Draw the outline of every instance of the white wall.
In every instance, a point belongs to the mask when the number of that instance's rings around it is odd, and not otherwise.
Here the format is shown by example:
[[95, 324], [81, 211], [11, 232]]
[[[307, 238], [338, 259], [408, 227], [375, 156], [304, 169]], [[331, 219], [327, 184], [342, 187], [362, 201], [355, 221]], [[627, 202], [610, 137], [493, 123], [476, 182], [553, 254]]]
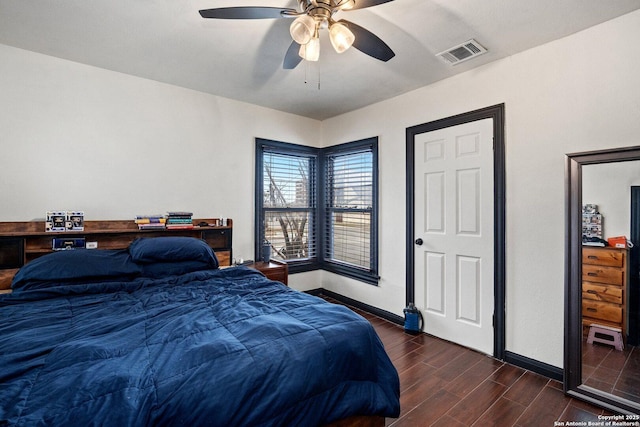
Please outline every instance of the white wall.
[[563, 366], [564, 266], [564, 154], [573, 152], [640, 144], [640, 85], [637, 80], [640, 67], [640, 12], [635, 12], [588, 30], [383, 102], [323, 122], [323, 146], [379, 135], [380, 139], [380, 274], [382, 278], [378, 288], [325, 273], [323, 287], [400, 315], [404, 305], [405, 267], [405, 128], [411, 126], [505, 102], [506, 119], [507, 219], [506, 350], [559, 367]]
[[41, 218], [47, 209], [83, 209], [91, 219], [126, 219], [140, 213], [162, 212], [172, 209], [190, 209], [198, 216], [226, 216], [234, 219], [234, 255], [247, 258], [253, 254], [253, 154], [255, 137], [326, 146], [379, 135], [380, 173], [380, 286], [375, 287], [320, 271], [291, 276], [290, 283], [300, 289], [323, 287], [401, 316], [405, 298], [405, 127], [505, 102], [506, 108], [507, 218], [507, 350], [557, 366], [562, 366], [563, 345], [564, 153], [640, 144], [640, 46], [635, 42], [640, 34], [640, 12], [635, 12], [586, 31], [383, 102], [322, 122], [32, 53], [0, 45], [0, 222]]
[[[259, 137], [318, 146], [321, 122], [198, 92], [0, 45], [0, 221], [21, 221], [42, 218], [47, 210], [84, 210], [88, 220], [133, 219], [136, 214], [163, 213], [169, 210], [190, 210], [197, 217], [223, 216], [234, 219], [234, 256], [253, 258], [254, 168], [255, 137]], [[316, 288], [320, 286], [316, 279], [309, 287]]]
[[616, 236], [630, 236], [630, 215], [631, 205], [630, 201], [631, 186], [640, 186], [640, 161], [629, 161], [631, 162], [610, 163], [582, 166], [582, 190], [583, 204], [597, 204], [599, 212], [603, 215], [603, 239]]

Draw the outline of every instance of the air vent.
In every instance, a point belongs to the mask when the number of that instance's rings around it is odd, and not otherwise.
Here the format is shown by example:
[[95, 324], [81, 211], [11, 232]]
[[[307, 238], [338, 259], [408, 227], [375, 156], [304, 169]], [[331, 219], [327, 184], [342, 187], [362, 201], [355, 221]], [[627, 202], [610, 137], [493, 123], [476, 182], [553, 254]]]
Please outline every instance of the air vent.
[[459, 45], [453, 47], [436, 55], [449, 64], [455, 65], [483, 54], [487, 52], [487, 50], [475, 40], [471, 39]]

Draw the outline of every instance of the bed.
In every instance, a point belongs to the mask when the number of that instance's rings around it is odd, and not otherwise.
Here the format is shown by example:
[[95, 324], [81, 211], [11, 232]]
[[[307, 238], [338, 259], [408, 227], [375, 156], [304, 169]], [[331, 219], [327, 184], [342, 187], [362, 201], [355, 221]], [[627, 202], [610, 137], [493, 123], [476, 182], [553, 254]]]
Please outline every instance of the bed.
[[66, 425], [137, 426], [181, 425], [232, 426], [305, 426], [324, 425], [357, 416], [372, 416], [378, 420], [399, 415], [399, 378], [371, 324], [349, 309], [291, 289], [246, 267], [219, 268], [214, 252], [201, 240], [183, 237], [136, 239], [127, 250], [66, 250], [43, 256], [23, 266], [12, 281], [13, 292], [0, 297], [0, 426]]

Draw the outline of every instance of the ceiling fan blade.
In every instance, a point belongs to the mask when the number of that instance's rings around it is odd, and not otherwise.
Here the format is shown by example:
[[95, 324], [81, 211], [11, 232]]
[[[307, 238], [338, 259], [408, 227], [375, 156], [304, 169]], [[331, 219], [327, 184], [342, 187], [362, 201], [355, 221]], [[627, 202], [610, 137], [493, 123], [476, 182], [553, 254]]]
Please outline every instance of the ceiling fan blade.
[[300, 57], [299, 52], [300, 45], [294, 41], [292, 41], [285, 55], [283, 63], [283, 69], [293, 69], [302, 61], [302, 57]]
[[352, 46], [366, 54], [381, 61], [386, 62], [395, 56], [395, 54], [391, 48], [382, 40], [370, 31], [349, 21], [341, 20], [340, 22], [344, 24], [354, 33], [355, 39]]
[[355, 5], [350, 9], [345, 9], [345, 11], [349, 10], [353, 10], [366, 8], [389, 2], [394, 0], [355, 0]]
[[218, 8], [202, 10], [198, 11], [203, 18], [230, 19], [266, 19], [281, 18], [289, 15], [298, 13], [295, 9], [268, 7], [225, 7], [223, 8]]

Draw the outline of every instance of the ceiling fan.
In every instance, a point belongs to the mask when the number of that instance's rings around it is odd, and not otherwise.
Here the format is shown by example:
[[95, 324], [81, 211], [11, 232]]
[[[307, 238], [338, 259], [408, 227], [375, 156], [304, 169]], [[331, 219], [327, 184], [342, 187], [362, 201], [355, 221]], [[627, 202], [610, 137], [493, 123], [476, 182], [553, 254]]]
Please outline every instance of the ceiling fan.
[[200, 10], [200, 15], [204, 18], [227, 19], [266, 19], [289, 18], [294, 19], [290, 27], [290, 33], [293, 40], [286, 53], [283, 64], [283, 69], [293, 69], [304, 59], [308, 61], [318, 61], [320, 52], [319, 33], [321, 29], [328, 29], [331, 44], [338, 53], [342, 53], [351, 46], [372, 57], [385, 62], [393, 58], [395, 54], [388, 45], [373, 33], [347, 20], [334, 20], [334, 14], [340, 11], [346, 11], [366, 8], [389, 2], [394, 0], [297, 0], [299, 5], [298, 10], [290, 8], [264, 7], [228, 7]]

